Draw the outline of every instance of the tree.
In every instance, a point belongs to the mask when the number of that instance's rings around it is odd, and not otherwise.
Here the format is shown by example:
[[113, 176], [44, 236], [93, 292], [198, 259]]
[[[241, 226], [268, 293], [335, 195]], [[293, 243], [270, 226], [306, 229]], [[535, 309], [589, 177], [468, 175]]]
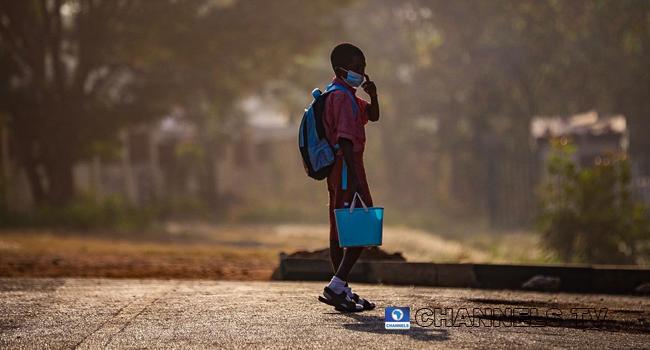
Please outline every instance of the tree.
[[[594, 109], [603, 114], [623, 114], [629, 119], [631, 153], [637, 163], [650, 156], [647, 135], [650, 131], [650, 89], [650, 2], [633, 0], [482, 1], [478, 0], [446, 1], [442, 0], [420, 0], [404, 2], [368, 1], [348, 25], [369, 58], [368, 71], [379, 84], [385, 106], [381, 124], [382, 154], [386, 159], [386, 172], [390, 183], [399, 183], [388, 197], [400, 200], [399, 205], [425, 207], [436, 205], [444, 212], [466, 218], [483, 216], [492, 204], [505, 201], [499, 198], [501, 189], [513, 186], [506, 178], [490, 179], [491, 168], [499, 159], [533, 168], [537, 157], [530, 146], [530, 119], [537, 115], [568, 115]], [[525, 202], [533, 205], [534, 195], [530, 190]]]
[[[177, 0], [148, 1], [74, 0], [26, 0], [0, 2], [0, 63], [4, 69], [0, 73], [0, 110], [11, 117], [10, 127], [21, 164], [26, 170], [36, 202], [67, 203], [73, 196], [72, 164], [93, 152], [93, 144], [102, 141], [115, 141], [119, 129], [125, 126], [155, 120], [175, 106], [184, 106], [203, 131], [211, 118], [223, 118], [236, 98], [261, 88], [265, 80], [278, 75], [291, 64], [293, 55], [307, 54], [324, 39], [336, 31], [336, 22], [329, 16], [342, 2], [311, 1], [307, 4], [294, 0], [268, 2], [259, 0], [239, 1]], [[211, 135], [201, 135], [203, 147], [212, 150]], [[213, 173], [207, 173], [205, 184], [214, 184]], [[208, 171], [214, 171], [213, 160], [208, 156]], [[207, 189], [209, 194], [214, 195], [214, 189]]]
[[610, 264], [634, 264], [647, 260], [650, 246], [650, 220], [645, 206], [634, 201], [630, 192], [631, 175], [630, 160], [624, 155], [610, 154], [592, 168], [580, 169], [570, 158], [575, 149], [573, 145], [555, 140], [553, 144], [553, 152], [547, 164], [547, 176], [539, 190], [539, 198], [542, 211], [539, 217], [539, 226], [545, 246], [561, 260], [567, 262], [605, 263]]

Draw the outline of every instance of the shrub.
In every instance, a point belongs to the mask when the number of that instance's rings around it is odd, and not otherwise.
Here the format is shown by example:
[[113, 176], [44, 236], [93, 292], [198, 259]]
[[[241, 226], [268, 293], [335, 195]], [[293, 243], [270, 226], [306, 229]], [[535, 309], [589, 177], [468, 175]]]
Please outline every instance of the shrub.
[[55, 227], [85, 230], [96, 229], [115, 229], [129, 231], [143, 230], [148, 228], [156, 213], [151, 209], [140, 209], [124, 201], [122, 197], [113, 195], [102, 198], [89, 193], [79, 195], [67, 205], [61, 207], [45, 204], [28, 212], [22, 213], [6, 213], [2, 221], [4, 226], [41, 227]]
[[634, 201], [631, 194], [630, 185], [632, 179], [630, 159], [624, 154], [609, 154], [591, 168], [580, 169], [571, 158], [576, 149], [574, 145], [566, 142], [552, 141], [552, 154], [547, 163], [547, 174], [538, 193], [541, 209], [538, 223], [545, 247], [562, 261], [569, 262], [618, 264], [633, 264], [647, 261], [648, 247], [650, 240], [650, 224], [645, 206]]

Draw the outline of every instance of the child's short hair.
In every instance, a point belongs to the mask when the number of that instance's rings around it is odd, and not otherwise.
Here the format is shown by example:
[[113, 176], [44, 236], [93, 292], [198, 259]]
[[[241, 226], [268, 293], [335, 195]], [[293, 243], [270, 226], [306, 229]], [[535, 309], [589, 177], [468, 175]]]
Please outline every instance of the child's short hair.
[[337, 67], [343, 67], [351, 61], [354, 56], [358, 56], [365, 57], [362, 51], [356, 46], [350, 43], [340, 43], [334, 47], [331, 53], [331, 63], [333, 69]]

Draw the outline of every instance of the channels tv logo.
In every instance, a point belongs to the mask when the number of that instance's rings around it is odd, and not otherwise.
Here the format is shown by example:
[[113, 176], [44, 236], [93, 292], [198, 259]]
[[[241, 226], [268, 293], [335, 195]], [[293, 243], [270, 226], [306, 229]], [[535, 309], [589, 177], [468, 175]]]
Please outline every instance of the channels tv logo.
[[410, 307], [387, 307], [385, 310], [385, 329], [410, 329]]

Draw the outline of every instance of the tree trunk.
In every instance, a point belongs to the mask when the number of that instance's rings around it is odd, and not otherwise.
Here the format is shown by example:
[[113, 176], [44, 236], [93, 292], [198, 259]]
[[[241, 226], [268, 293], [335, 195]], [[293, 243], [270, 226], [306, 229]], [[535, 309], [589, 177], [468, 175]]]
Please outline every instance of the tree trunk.
[[40, 206], [45, 201], [46, 197], [45, 189], [40, 175], [37, 170], [39, 165], [33, 153], [32, 143], [19, 135], [15, 139], [19, 157], [19, 162], [25, 170], [32, 194], [33, 201], [36, 206]]
[[201, 191], [204, 201], [212, 208], [216, 208], [219, 202], [217, 187], [216, 161], [214, 149], [214, 142], [207, 140], [202, 140], [202, 146], [205, 152], [205, 157], [204, 161], [205, 167], [201, 182]]
[[63, 156], [48, 164], [47, 171], [49, 183], [49, 200], [52, 204], [59, 205], [64, 205], [70, 202], [74, 196], [74, 183], [72, 167], [74, 163], [70, 157]]

